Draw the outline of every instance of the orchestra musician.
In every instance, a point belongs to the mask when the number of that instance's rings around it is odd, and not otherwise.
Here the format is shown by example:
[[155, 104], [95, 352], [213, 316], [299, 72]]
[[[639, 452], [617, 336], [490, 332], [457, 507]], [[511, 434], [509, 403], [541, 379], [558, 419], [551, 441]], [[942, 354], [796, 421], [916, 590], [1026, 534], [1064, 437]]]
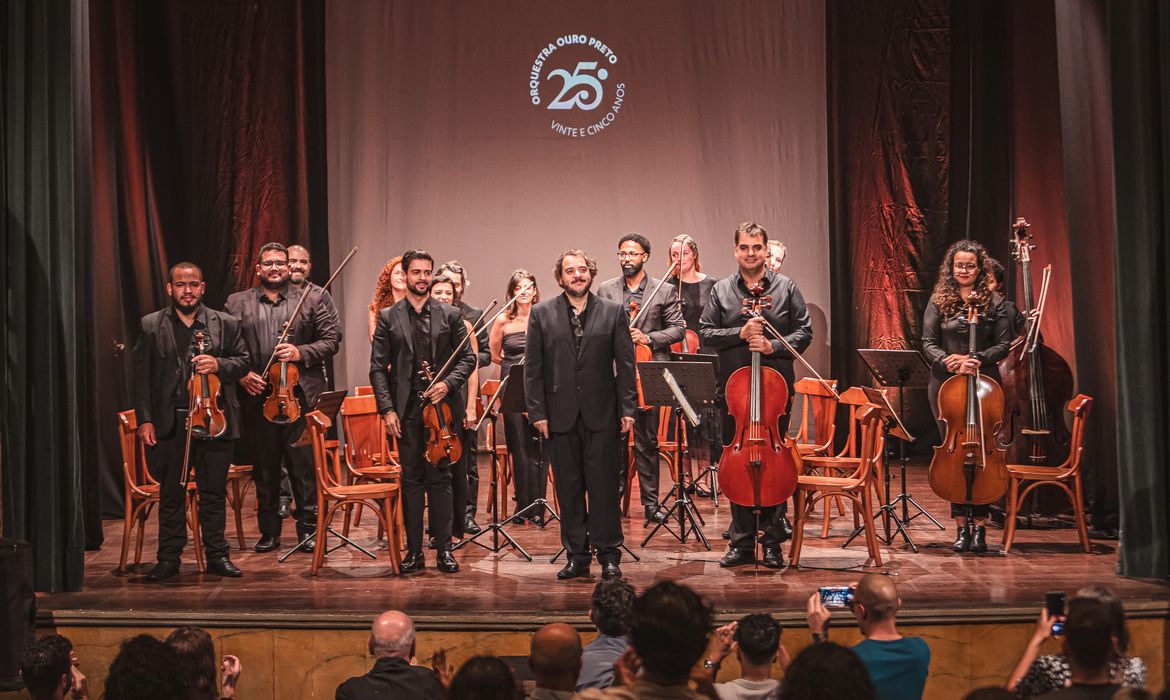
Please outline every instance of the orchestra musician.
[[777, 239], [769, 239], [768, 244], [768, 259], [767, 266], [770, 271], [774, 273], [779, 273], [786, 257], [787, 250], [785, 244]]
[[[516, 300], [492, 325], [489, 335], [489, 345], [493, 362], [500, 363], [500, 378], [507, 378], [512, 366], [524, 359], [528, 324], [533, 305], [541, 301], [535, 277], [528, 270], [520, 269], [513, 273], [507, 285], [505, 303]], [[502, 413], [505, 441], [511, 459], [514, 477], [516, 512], [520, 512], [538, 499], [544, 499], [547, 492], [548, 471], [547, 462], [538, 455], [540, 436], [522, 413]], [[530, 523], [540, 526], [544, 524], [543, 509], [527, 517]]]
[[[743, 314], [743, 302], [752, 287], [763, 283], [765, 296], [771, 296], [771, 306], [760, 312], [797, 352], [803, 352], [812, 341], [812, 325], [802, 294], [790, 278], [767, 269], [769, 239], [765, 228], [753, 222], [745, 222], [735, 230], [735, 255], [739, 271], [715, 283], [700, 322], [700, 337], [704, 346], [716, 351], [719, 358], [719, 399], [723, 413], [727, 416], [727, 404], [723, 389], [733, 371], [751, 364], [752, 352], [761, 352], [761, 363], [778, 371], [787, 383], [790, 404], [794, 379], [794, 358], [780, 342], [765, 336], [762, 321], [758, 319], [747, 320]], [[732, 520], [729, 549], [719, 564], [724, 567], [732, 567], [756, 562], [753, 534], [756, 530], [756, 517], [750, 507], [731, 504]], [[761, 513], [763, 556], [759, 563], [770, 568], [781, 568], [784, 564], [780, 544], [792, 535], [786, 516], [786, 503], [777, 506], [763, 508]], [[787, 435], [788, 419], [787, 412], [777, 426], [780, 436]], [[732, 435], [733, 429], [724, 422], [723, 435]]]
[[376, 328], [378, 315], [382, 309], [387, 308], [402, 300], [406, 295], [406, 277], [402, 265], [402, 256], [397, 256], [387, 261], [380, 273], [369, 308], [368, 325], [370, 339], [372, 342]]
[[[931, 298], [925, 310], [923, 323], [922, 352], [931, 366], [931, 377], [928, 387], [928, 397], [933, 415], [939, 417], [938, 395], [942, 383], [955, 374], [981, 374], [999, 382], [1000, 378], [997, 363], [1008, 354], [1013, 336], [1012, 323], [1003, 297], [993, 292], [994, 278], [990, 256], [979, 242], [963, 240], [952, 244], [945, 254]], [[952, 504], [951, 513], [958, 531], [953, 547], [956, 552], [986, 552], [985, 524], [989, 513], [989, 506]], [[968, 355], [968, 323], [965, 311], [968, 304], [974, 304], [979, 312], [975, 354]], [[945, 424], [939, 421], [940, 436], [946, 436]], [[968, 507], [974, 526], [967, 522]]]
[[593, 547], [605, 579], [619, 578], [622, 539], [618, 490], [624, 434], [632, 430], [638, 402], [635, 381], [635, 352], [624, 307], [589, 292], [598, 266], [579, 248], [564, 252], [555, 263], [554, 275], [565, 293], [532, 307], [528, 326], [525, 349], [525, 395], [529, 420], [541, 435], [550, 441], [551, 461], [561, 513], [561, 539], [567, 553], [567, 563], [556, 576], [560, 580], [588, 576]]
[[[260, 538], [254, 548], [257, 553], [279, 549], [282, 526], [279, 503], [282, 462], [287, 460], [298, 542], [302, 551], [311, 552], [315, 544], [311, 539], [316, 527], [316, 481], [310, 447], [297, 445], [304, 430], [304, 415], [313, 409], [320, 394], [327, 389], [324, 364], [339, 351], [342, 333], [339, 316], [330, 296], [323, 288], [308, 284], [298, 287], [291, 284], [288, 251], [281, 243], [269, 242], [260, 248], [256, 270], [261, 282], [249, 289], [229, 295], [226, 310], [240, 320], [242, 337], [248, 349], [249, 369], [239, 380], [243, 421], [243, 441], [247, 442], [254, 461], [253, 477], [259, 504], [258, 519]], [[271, 422], [264, 415], [265, 398], [270, 389], [268, 378], [261, 376], [271, 358], [276, 363], [285, 362], [295, 364], [299, 377], [293, 391], [301, 405], [301, 418], [282, 424]], [[277, 344], [287, 323], [290, 329], [286, 342]], [[303, 294], [306, 298], [296, 318], [291, 317]]]
[[1028, 317], [1022, 313], [1012, 300], [1007, 299], [1005, 286], [1006, 274], [1005, 269], [1000, 261], [989, 257], [992, 276], [989, 280], [989, 289], [993, 293], [1004, 297], [1004, 307], [1008, 317], [1013, 339], [1026, 334]]
[[[637, 322], [628, 328], [634, 344], [649, 347], [653, 360], [670, 360], [670, 346], [683, 339], [685, 329], [677, 298], [677, 289], [668, 282], [659, 286], [660, 280], [649, 276], [643, 269], [651, 251], [650, 241], [640, 234], [630, 233], [621, 237], [617, 253], [623, 276], [607, 280], [598, 287], [597, 297], [621, 304], [630, 319], [637, 316]], [[634, 427], [634, 454], [639, 483], [640, 497], [647, 523], [665, 521], [665, 511], [659, 506], [659, 457], [657, 436], [659, 421], [659, 406], [639, 408]]]
[[[201, 268], [190, 262], [180, 262], [171, 268], [166, 289], [172, 304], [141, 319], [141, 331], [133, 347], [135, 408], [138, 439], [143, 443], [149, 470], [159, 484], [157, 563], [145, 578], [151, 581], [165, 580], [179, 573], [181, 553], [186, 544], [185, 489], [181, 481], [186, 441], [186, 420], [189, 404], [188, 383], [193, 373], [219, 376], [222, 394], [217, 402], [226, 419], [226, 431], [220, 438], [191, 440], [189, 462], [194, 468], [199, 500], [199, 522], [208, 571], [229, 578], [243, 575], [230, 559], [230, 549], [224, 535], [226, 511], [226, 485], [233, 444], [240, 433], [240, 412], [234, 384], [248, 370], [248, 358], [237, 318], [205, 307], [201, 302], [205, 289]], [[195, 351], [195, 333], [204, 333], [208, 344], [202, 354]]]
[[[372, 345], [369, 376], [388, 435], [398, 440], [403, 486], [403, 513], [407, 537], [407, 555], [400, 568], [404, 574], [425, 569], [422, 538], [424, 494], [429, 506], [429, 525], [436, 542], [438, 570], [445, 573], [456, 573], [460, 568], [451, 551], [453, 504], [452, 466], [449, 462], [429, 463], [425, 456], [427, 432], [423, 420], [424, 402], [448, 405], [452, 417], [464, 416], [464, 407], [461, 392], [476, 364], [464, 319], [458, 309], [432, 299], [429, 294], [434, 264], [432, 256], [423, 250], [411, 250], [404, 254], [401, 263], [407, 278], [406, 298], [379, 312]], [[422, 376], [423, 362], [428, 363], [437, 372], [454, 356], [447, 371], [431, 384]]]

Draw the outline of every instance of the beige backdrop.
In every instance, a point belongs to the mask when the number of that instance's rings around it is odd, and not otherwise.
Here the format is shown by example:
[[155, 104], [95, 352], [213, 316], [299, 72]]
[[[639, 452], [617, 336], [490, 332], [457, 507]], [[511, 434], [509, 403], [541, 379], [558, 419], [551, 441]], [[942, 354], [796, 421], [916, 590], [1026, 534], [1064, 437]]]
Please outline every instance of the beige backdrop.
[[[676, 233], [691, 233], [699, 243], [705, 271], [722, 277], [733, 271], [732, 232], [739, 221], [756, 220], [789, 246], [786, 272], [797, 281], [813, 309], [815, 340], [806, 356], [824, 371], [828, 364], [829, 269], [825, 70], [825, 14], [823, 0], [704, 2], [657, 0], [418, 2], [407, 0], [332, 0], [326, 8], [330, 256], [337, 261], [355, 244], [361, 251], [334, 291], [348, 331], [337, 365], [338, 387], [368, 383], [367, 308], [381, 264], [409, 247], [425, 247], [439, 260], [458, 257], [472, 278], [467, 301], [481, 307], [502, 291], [512, 269], [532, 269], [546, 298], [558, 292], [550, 272], [553, 259], [567, 247], [582, 247], [599, 259], [602, 280], [617, 274], [616, 241], [625, 231], [643, 232], [655, 246], [648, 270], [659, 276], [666, 266], [666, 244]], [[595, 112], [546, 109], [562, 82], [548, 73], [593, 57], [608, 71], [603, 103]], [[531, 104], [529, 80], [534, 61], [544, 46], [569, 33], [600, 39], [618, 58], [613, 64], [588, 47], [558, 48], [541, 68], [541, 106]], [[553, 132], [550, 124], [600, 120], [620, 81], [625, 87], [620, 111], [600, 134], [577, 139]]]

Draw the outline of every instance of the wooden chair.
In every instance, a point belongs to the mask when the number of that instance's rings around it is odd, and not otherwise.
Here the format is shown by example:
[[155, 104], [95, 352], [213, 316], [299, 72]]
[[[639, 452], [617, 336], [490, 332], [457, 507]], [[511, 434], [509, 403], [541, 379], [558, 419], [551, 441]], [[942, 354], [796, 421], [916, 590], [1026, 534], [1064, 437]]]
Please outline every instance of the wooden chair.
[[811, 515], [816, 503], [837, 496], [847, 499], [852, 503], [856, 521], [865, 525], [864, 531], [869, 558], [866, 563], [881, 567], [881, 555], [873, 521], [873, 481], [876, 474], [875, 465], [880, 462], [884, 442], [878, 407], [870, 404], [859, 408], [858, 461], [851, 474], [844, 476], [810, 475], [801, 473], [798, 477], [795, 506], [796, 522], [791, 554], [792, 565], [798, 565], [804, 537], [804, 525]]
[[374, 394], [373, 387], [370, 385], [364, 385], [355, 387], [355, 396], [373, 396]]
[[[501, 521], [505, 520], [509, 509], [508, 505], [511, 501], [509, 485], [513, 475], [512, 471], [513, 467], [511, 456], [501, 430], [497, 429], [497, 420], [502, 420], [502, 413], [494, 420], [486, 421], [485, 425], [487, 432], [485, 439], [487, 445], [495, 445], [495, 451], [491, 458], [492, 467], [495, 471], [497, 487], [500, 491], [499, 505], [501, 511], [498, 517]], [[497, 379], [484, 381], [481, 385], [480, 392], [485, 406], [498, 391], [501, 381]], [[486, 512], [491, 513], [495, 507], [496, 498], [492, 498], [488, 502]], [[499, 410], [497, 405], [494, 410]]]
[[243, 519], [242, 512], [247, 493], [253, 482], [252, 476], [253, 470], [253, 465], [242, 465], [230, 464], [227, 478], [226, 506], [233, 511], [236, 536], [240, 549], [246, 549], [246, 544], [243, 527]]
[[1005, 553], [1011, 551], [1016, 529], [1016, 518], [1020, 505], [1031, 491], [1042, 486], [1054, 486], [1062, 490], [1069, 498], [1073, 507], [1081, 546], [1086, 553], [1091, 552], [1084, 510], [1081, 471], [1085, 424], [1094, 399], [1086, 395], [1079, 394], [1069, 401], [1066, 408], [1073, 416], [1069, 450], [1069, 454], [1064, 463], [1058, 466], [1047, 466], [1007, 464], [1010, 480], [1005, 524], [1003, 549]]
[[[122, 545], [118, 572], [125, 572], [126, 568], [132, 531], [137, 525], [137, 536], [134, 561], [135, 566], [141, 562], [145, 523], [154, 507], [159, 503], [159, 484], [150, 474], [146, 464], [145, 453], [136, 433], [138, 427], [135, 412], [131, 410], [118, 412], [124, 483], [124, 524]], [[185, 507], [187, 526], [191, 529], [197, 567], [200, 572], [206, 570], [198, 517], [198, 495], [196, 481], [192, 478], [189, 483]]]
[[395, 481], [380, 481], [372, 483], [348, 485], [341, 484], [338, 477], [341, 471], [336, 453], [331, 453], [326, 444], [326, 433], [332, 423], [321, 411], [314, 411], [305, 416], [312, 444], [313, 460], [317, 478], [317, 539], [310, 574], [316, 575], [324, 561], [328, 548], [329, 527], [338, 508], [361, 504], [369, 506], [378, 516], [382, 529], [386, 532], [392, 571], [396, 574], [400, 573], [402, 531], [398, 524], [399, 520], [400, 485]]
[[[673, 431], [674, 414], [672, 410], [665, 408], [660, 408], [657, 432], [658, 452], [660, 463], [664, 459], [670, 471], [672, 483], [677, 481], [675, 458], [674, 452], [678, 446]], [[634, 430], [628, 435], [627, 453], [626, 487], [622, 497], [622, 516], [628, 516], [629, 512], [632, 489], [637, 473], [634, 448]], [[687, 449], [685, 428], [682, 437], [682, 450]]]
[[[383, 420], [378, 412], [375, 397], [371, 394], [345, 397], [339, 410], [343, 435], [342, 460], [347, 468], [351, 484], [363, 484], [390, 481], [399, 482], [401, 478], [401, 468], [386, 432]], [[343, 532], [348, 536], [352, 508], [347, 508]], [[354, 516], [354, 525], [360, 524], [360, 516], [363, 507], [360, 503]], [[344, 480], [339, 472], [336, 476], [339, 482]]]
[[[813, 378], [803, 378], [794, 383], [795, 398], [801, 402], [802, 410], [798, 432], [795, 439], [798, 451], [803, 455], [827, 456], [832, 448], [835, 436], [835, 421], [837, 406], [837, 400], [824, 384]], [[837, 386], [837, 380], [827, 379], [826, 383], [835, 391]]]
[[[840, 405], [845, 405], [849, 407], [847, 442], [837, 455], [822, 453], [800, 451], [803, 458], [804, 471], [811, 474], [834, 475], [853, 471], [859, 463], [858, 445], [859, 437], [859, 427], [858, 414], [860, 409], [868, 404], [868, 398], [860, 387], [853, 387], [840, 394]], [[831, 516], [829, 503], [826, 501], [822, 522], [822, 540], [828, 537]], [[844, 511], [842, 498], [835, 498], [838, 514], [842, 515]], [[827, 446], [831, 449], [831, 439]]]

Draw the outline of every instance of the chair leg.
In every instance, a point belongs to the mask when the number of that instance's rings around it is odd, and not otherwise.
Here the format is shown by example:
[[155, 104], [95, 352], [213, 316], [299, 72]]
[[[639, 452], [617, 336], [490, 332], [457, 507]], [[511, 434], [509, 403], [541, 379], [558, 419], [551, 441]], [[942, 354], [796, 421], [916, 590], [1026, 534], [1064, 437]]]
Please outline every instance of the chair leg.
[[133, 532], [134, 518], [137, 511], [135, 507], [133, 496], [127, 492], [124, 503], [125, 509], [123, 535], [121, 546], [121, 550], [120, 561], [118, 569], [119, 572], [125, 572], [129, 550], [130, 538]]
[[394, 504], [395, 498], [393, 496], [382, 499], [382, 504], [381, 517], [385, 527], [392, 572], [395, 576], [401, 574], [401, 551], [398, 542], [399, 538], [398, 533], [394, 532], [393, 527], [394, 520], [396, 516]]
[[1008, 500], [1008, 508], [1005, 514], [1003, 548], [1005, 554], [1010, 553], [1014, 539], [1016, 527], [1016, 516], [1018, 511], [1019, 495], [1019, 488], [1021, 484], [1021, 480], [1015, 477], [1010, 477], [1009, 483]]
[[1077, 521], [1078, 532], [1084, 553], [1091, 553], [1092, 550], [1087, 530], [1081, 480], [1079, 471], [1073, 478], [1074, 513]]
[[242, 494], [240, 490], [240, 486], [239, 479], [231, 479], [231, 490], [232, 498], [231, 505], [234, 518], [237, 541], [241, 550], [246, 549], [246, 542], [243, 529], [242, 506]]
[[[825, 540], [829, 535], [832, 504], [831, 499], [823, 499], [822, 502], [823, 509], [822, 516], [822, 526], [820, 538]], [[838, 514], [844, 514], [842, 512]]]
[[872, 495], [868, 485], [863, 485], [860, 505], [855, 502], [855, 507], [859, 506], [862, 511], [861, 516], [864, 520], [867, 547], [870, 557], [873, 561], [873, 566], [878, 567], [882, 566], [881, 553], [873, 521]]
[[793, 524], [794, 534], [789, 555], [792, 567], [798, 566], [803, 540], [803, 532], [805, 523], [815, 504], [811, 501], [806, 505], [805, 500], [807, 496], [799, 486], [795, 492], [794, 515], [796, 520]]
[[188, 521], [192, 530], [192, 540], [198, 571], [201, 573], [205, 572], [206, 567], [199, 521], [199, 506], [197, 496], [189, 496], [188, 517]]
[[333, 514], [337, 504], [331, 506], [327, 501], [323, 503], [319, 501], [317, 510], [316, 539], [314, 543], [314, 549], [310, 572], [310, 576], [316, 576], [323, 563], [327, 546], [328, 526], [332, 519]]

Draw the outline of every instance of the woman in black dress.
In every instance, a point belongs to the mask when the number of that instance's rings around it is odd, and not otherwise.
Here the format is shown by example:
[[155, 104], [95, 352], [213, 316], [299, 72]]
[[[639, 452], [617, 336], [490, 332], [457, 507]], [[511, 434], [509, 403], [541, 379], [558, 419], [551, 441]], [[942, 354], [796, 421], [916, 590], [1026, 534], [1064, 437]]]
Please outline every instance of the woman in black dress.
[[[997, 363], [1008, 354], [1013, 337], [1010, 319], [1002, 296], [993, 293], [989, 286], [993, 279], [991, 259], [981, 243], [962, 239], [949, 248], [940, 267], [938, 280], [924, 314], [922, 344], [922, 350], [932, 369], [928, 395], [933, 415], [939, 419], [938, 395], [942, 383], [955, 374], [980, 374], [1000, 383]], [[958, 552], [986, 552], [985, 525], [989, 512], [988, 506], [971, 506], [952, 504], [951, 514], [955, 521], [958, 533], [953, 549]], [[976, 336], [976, 351], [968, 355], [968, 323], [966, 314], [967, 304], [974, 304], [979, 313]], [[966, 519], [968, 507], [975, 527], [969, 527]], [[945, 437], [945, 425], [939, 420], [939, 433]]]

